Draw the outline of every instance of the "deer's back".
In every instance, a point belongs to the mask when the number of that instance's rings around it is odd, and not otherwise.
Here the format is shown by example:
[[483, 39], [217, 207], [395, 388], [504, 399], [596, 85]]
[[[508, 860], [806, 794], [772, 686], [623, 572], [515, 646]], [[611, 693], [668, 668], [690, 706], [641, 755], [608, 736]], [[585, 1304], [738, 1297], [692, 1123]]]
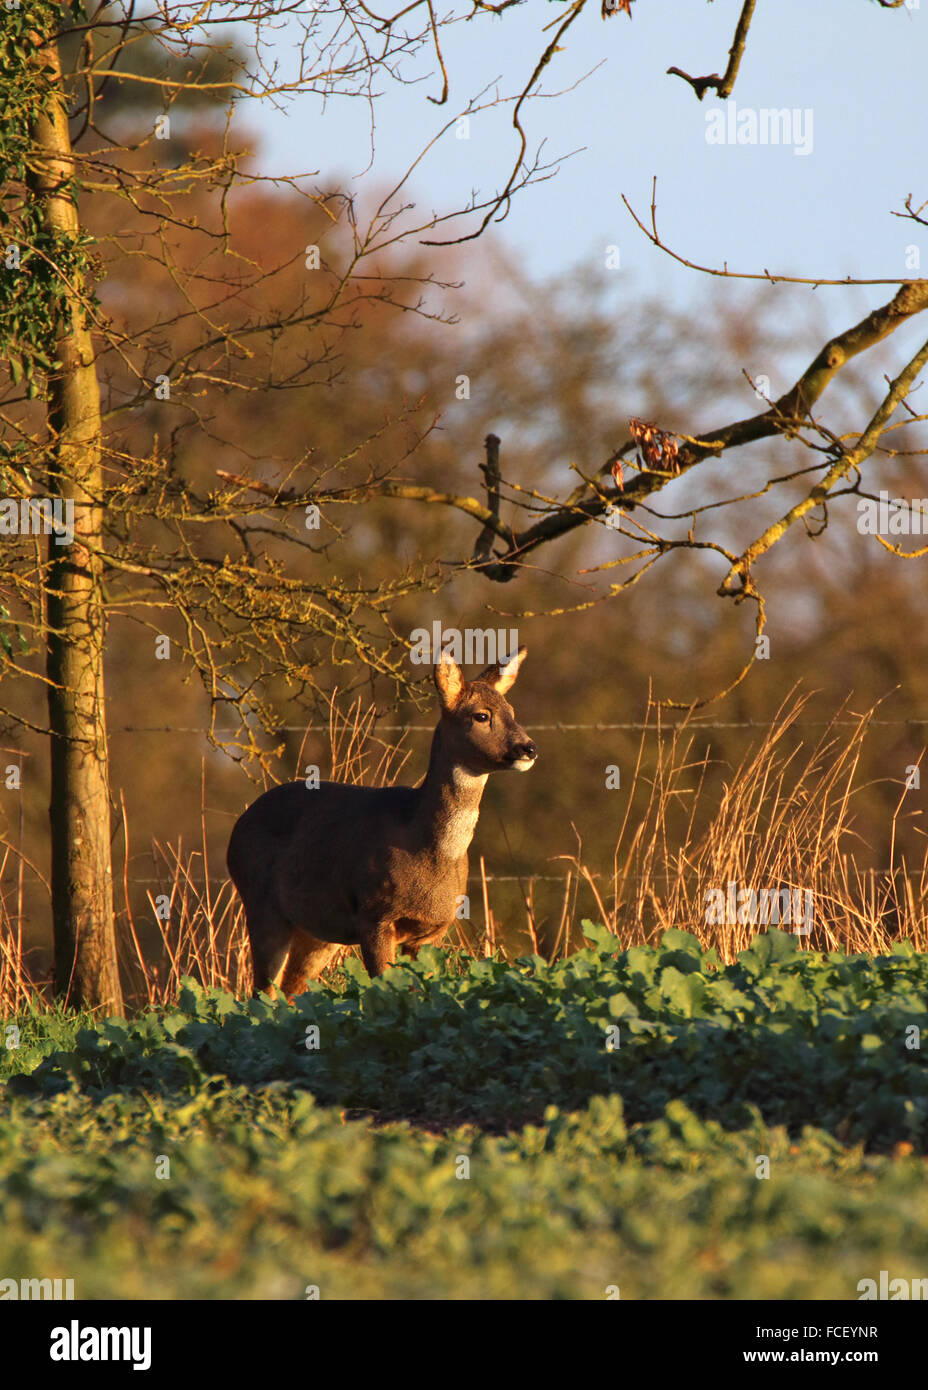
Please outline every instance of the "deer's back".
[[334, 782], [323, 782], [311, 788], [301, 781], [279, 785], [262, 794], [240, 817], [234, 828], [229, 848], [229, 868], [235, 878], [235, 863], [260, 846], [264, 856], [295, 844], [305, 852], [322, 840], [329, 854], [340, 844], [355, 844], [360, 837], [373, 835], [401, 837], [412, 816], [415, 803], [415, 789], [406, 787], [375, 788]]
[[242, 814], [233, 831], [228, 850], [228, 869], [246, 903], [272, 899], [287, 921], [301, 923], [324, 939], [342, 939], [345, 918], [363, 910], [395, 909], [398, 916], [436, 922], [453, 914], [457, 896], [466, 877], [466, 858], [453, 864], [439, 862], [424, 844], [414, 822], [418, 790], [410, 787], [375, 788], [327, 782], [310, 789], [302, 781], [276, 787], [263, 794]]

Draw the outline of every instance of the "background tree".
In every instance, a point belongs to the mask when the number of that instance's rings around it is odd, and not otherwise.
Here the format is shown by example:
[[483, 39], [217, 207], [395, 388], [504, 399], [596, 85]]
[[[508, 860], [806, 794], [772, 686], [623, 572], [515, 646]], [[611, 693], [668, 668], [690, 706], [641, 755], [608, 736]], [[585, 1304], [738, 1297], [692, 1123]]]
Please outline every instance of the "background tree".
[[[335, 577], [284, 572], [282, 544], [311, 555], [321, 507], [341, 489], [301, 485], [312, 500], [296, 505], [309, 526], [246, 527], [257, 496], [251, 485], [204, 486], [202, 469], [184, 467], [184, 424], [213, 435], [210, 415], [216, 395], [272, 385], [282, 391], [303, 391], [331, 381], [337, 342], [373, 304], [429, 315], [423, 292], [440, 284], [432, 272], [396, 275], [386, 267], [405, 238], [436, 226], [436, 217], [400, 228], [402, 186], [378, 202], [365, 222], [351, 196], [300, 186], [309, 241], [273, 267], [231, 249], [235, 190], [258, 181], [226, 128], [209, 124], [178, 141], [171, 127], [219, 98], [281, 98], [293, 92], [369, 98], [377, 72], [401, 78], [405, 61], [439, 34], [430, 10], [416, 27], [374, 17], [363, 6], [257, 5], [249, 10], [247, 63], [215, 42], [240, 17], [236, 6], [169, 6], [157, 15], [137, 17], [132, 7], [72, 4], [65, 10], [46, 2], [5, 7], [1, 77], [9, 116], [2, 149], [7, 238], [1, 326], [14, 389], [7, 401], [4, 470], [12, 499], [52, 498], [73, 508], [74, 544], [52, 533], [44, 559], [20, 526], [7, 554], [7, 673], [37, 679], [47, 691], [51, 745], [52, 894], [58, 991], [76, 1002], [113, 1009], [120, 1003], [113, 925], [107, 745], [103, 679], [107, 611], [167, 611], [177, 620], [151, 623], [165, 655], [173, 638], [201, 676], [213, 711], [232, 706], [243, 716], [244, 750], [261, 753], [250, 716], [275, 724], [261, 678], [270, 669], [304, 691], [314, 687], [312, 639], [394, 677], [398, 662], [364, 633], [397, 594], [429, 580], [410, 573], [385, 592]], [[78, 216], [78, 202], [89, 195], [101, 206], [118, 199], [120, 213], [109, 213], [122, 253], [153, 270], [159, 310], [136, 338], [109, 285], [94, 289], [106, 268]], [[263, 56], [281, 14], [302, 22], [305, 43], [295, 75], [278, 83]], [[283, 283], [296, 264], [309, 273], [282, 313], [253, 317], [248, 300], [258, 284]], [[257, 342], [276, 342], [289, 333], [304, 336], [296, 365], [253, 377]], [[145, 452], [130, 453], [119, 439], [118, 424], [136, 409], [152, 434]], [[152, 399], [180, 403], [186, 422], [169, 413], [170, 440], [162, 442]], [[157, 114], [143, 98], [146, 89], [162, 99]]]

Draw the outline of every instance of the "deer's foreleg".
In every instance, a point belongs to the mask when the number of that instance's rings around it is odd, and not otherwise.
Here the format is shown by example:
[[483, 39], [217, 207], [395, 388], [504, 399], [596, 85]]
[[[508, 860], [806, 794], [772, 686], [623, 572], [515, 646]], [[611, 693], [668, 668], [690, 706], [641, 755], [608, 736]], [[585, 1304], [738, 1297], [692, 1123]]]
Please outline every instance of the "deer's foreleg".
[[339, 945], [320, 941], [307, 932], [298, 929], [294, 932], [285, 969], [279, 984], [288, 1001], [305, 991], [308, 983], [319, 978], [325, 968], [343, 948]]
[[386, 969], [394, 964], [396, 959], [397, 941], [394, 923], [390, 920], [362, 923], [359, 928], [359, 936], [363, 961], [368, 973], [372, 978], [380, 975]]

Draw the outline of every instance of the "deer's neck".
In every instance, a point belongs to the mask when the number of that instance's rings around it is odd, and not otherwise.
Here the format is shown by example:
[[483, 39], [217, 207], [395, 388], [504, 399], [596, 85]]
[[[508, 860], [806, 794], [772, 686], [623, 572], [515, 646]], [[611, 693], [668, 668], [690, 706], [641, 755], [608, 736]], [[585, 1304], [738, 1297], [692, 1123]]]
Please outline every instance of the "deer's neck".
[[433, 738], [428, 773], [419, 788], [420, 795], [417, 816], [425, 844], [441, 858], [459, 860], [467, 853], [476, 829], [481, 799], [488, 774], [474, 774], [455, 764], [443, 746], [442, 729], [440, 724]]

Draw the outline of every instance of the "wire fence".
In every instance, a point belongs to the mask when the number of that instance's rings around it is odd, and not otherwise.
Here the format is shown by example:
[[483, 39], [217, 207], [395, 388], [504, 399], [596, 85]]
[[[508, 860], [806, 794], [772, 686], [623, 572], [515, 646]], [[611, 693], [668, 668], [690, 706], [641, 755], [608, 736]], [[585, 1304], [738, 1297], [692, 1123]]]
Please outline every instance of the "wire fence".
[[[560, 874], [541, 874], [533, 873], [506, 875], [500, 875], [488, 873], [481, 875], [473, 873], [469, 875], [469, 880], [504, 883], [509, 882], [520, 883], [531, 883], [542, 881], [564, 883], [568, 873], [574, 870], [569, 869]], [[862, 871], [872, 878], [881, 875], [897, 874], [905, 872], [900, 864], [886, 868], [872, 868]], [[650, 872], [645, 880], [643, 876], [630, 875], [631, 881], [655, 881], [674, 882], [672, 875]], [[196, 880], [197, 884], [222, 884], [230, 881], [228, 875], [211, 875]], [[130, 878], [124, 881], [139, 885], [157, 885], [163, 883], [168, 875], [163, 878]], [[611, 879], [614, 875], [607, 871], [590, 871], [584, 865], [583, 878], [590, 877], [597, 879]]]
[[[531, 723], [531, 731], [546, 732], [601, 731], [619, 730], [663, 732], [680, 729], [696, 730], [769, 729], [779, 721], [771, 720], [720, 721], [706, 722], [694, 720], [668, 722], [642, 721], [579, 723]], [[223, 738], [235, 738], [242, 730], [212, 730], [204, 726], [140, 726], [126, 725], [110, 727], [110, 732], [209, 734]], [[859, 719], [798, 720], [791, 723], [790, 728], [858, 727]], [[874, 719], [868, 721], [869, 727], [928, 727], [928, 717], [890, 720]], [[434, 723], [420, 725], [406, 724], [398, 725], [374, 724], [371, 732], [434, 732]], [[275, 733], [328, 732], [329, 725], [279, 725]]]
[[[765, 730], [776, 726], [777, 720], [702, 721], [692, 719], [657, 723], [652, 721], [530, 723], [532, 732], [592, 732], [625, 731], [663, 733], [686, 729], [692, 732], [719, 730]], [[178, 726], [166, 724], [146, 726], [132, 725], [110, 726], [109, 733], [144, 734], [211, 734], [218, 739], [236, 737], [242, 729], [211, 730], [206, 726]], [[559, 874], [487, 874], [483, 876], [487, 882], [530, 884], [538, 882], [564, 882], [568, 869]], [[796, 720], [789, 727], [797, 729], [819, 729], [831, 727], [859, 727], [859, 719]], [[424, 724], [375, 724], [370, 732], [411, 733], [434, 733], [435, 723]], [[926, 728], [928, 724], [928, 716], [900, 719], [873, 719], [868, 722], [870, 727]], [[276, 733], [328, 733], [329, 724], [280, 725]], [[131, 877], [122, 880], [137, 886], [160, 886], [168, 875], [158, 877]], [[228, 875], [209, 875], [197, 880], [205, 885], [227, 883]], [[866, 871], [871, 877], [901, 872], [899, 866], [884, 868], [872, 868]], [[0, 752], [7, 752], [21, 757], [30, 755], [22, 750], [0, 748]], [[594, 879], [610, 879], [611, 872], [590, 872]]]

